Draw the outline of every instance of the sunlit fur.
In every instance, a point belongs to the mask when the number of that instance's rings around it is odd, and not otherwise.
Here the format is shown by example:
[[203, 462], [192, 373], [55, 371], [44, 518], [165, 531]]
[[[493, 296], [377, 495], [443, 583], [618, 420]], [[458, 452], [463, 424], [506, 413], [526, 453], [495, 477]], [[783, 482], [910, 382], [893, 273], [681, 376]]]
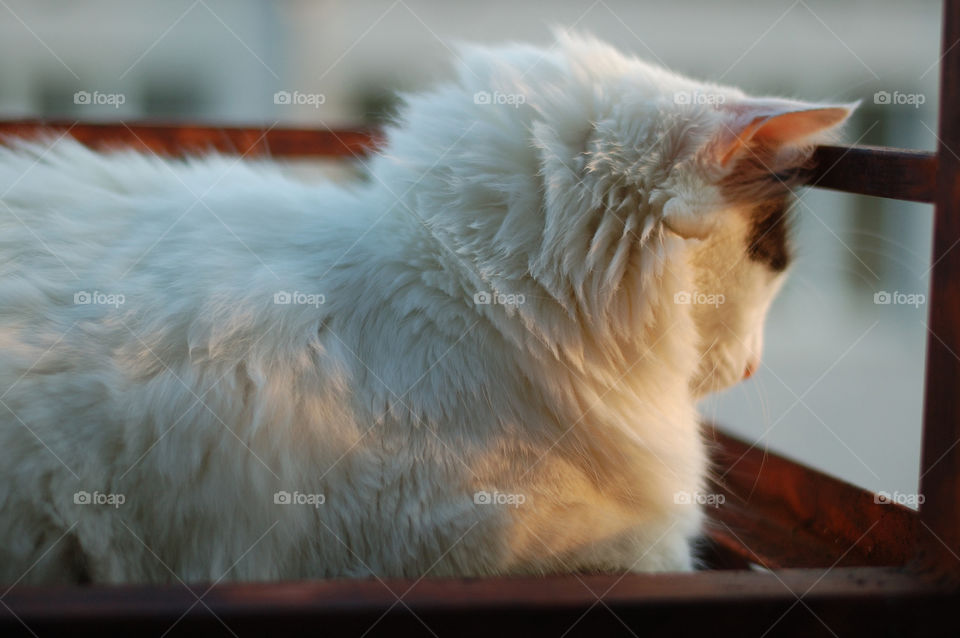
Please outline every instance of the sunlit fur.
[[[127, 582], [482, 575], [600, 570], [688, 570], [694, 566], [690, 546], [702, 527], [701, 509], [682, 496], [706, 490], [707, 461], [694, 407], [697, 395], [735, 383], [760, 354], [763, 317], [783, 275], [747, 256], [751, 205], [724, 195], [723, 182], [743, 165], [718, 161], [715, 147], [743, 113], [711, 105], [677, 104], [677, 91], [715, 91], [733, 105], [747, 100], [738, 90], [700, 84], [619, 54], [597, 42], [561, 36], [554, 48], [465, 49], [456, 81], [410, 99], [365, 181], [353, 187], [299, 184], [274, 165], [216, 156], [181, 162], [128, 152], [97, 154], [67, 140], [11, 144], [0, 159], [0, 580]], [[124, 495], [120, 507], [74, 503], [78, 491]], [[125, 296], [120, 306], [73, 303], [79, 290]], [[325, 496], [317, 506], [275, 504], [279, 490]], [[323, 304], [274, 304], [279, 291], [323, 295]], [[522, 104], [478, 103], [479, 91], [523, 96]], [[513, 295], [520, 305], [475, 304], [479, 292]], [[684, 293], [723, 295], [721, 305], [677, 303]], [[785, 195], [785, 187], [766, 174], [755, 198]], [[478, 490], [514, 496], [512, 503], [475, 503]], [[810, 155], [807, 146], [790, 152], [790, 169]]]

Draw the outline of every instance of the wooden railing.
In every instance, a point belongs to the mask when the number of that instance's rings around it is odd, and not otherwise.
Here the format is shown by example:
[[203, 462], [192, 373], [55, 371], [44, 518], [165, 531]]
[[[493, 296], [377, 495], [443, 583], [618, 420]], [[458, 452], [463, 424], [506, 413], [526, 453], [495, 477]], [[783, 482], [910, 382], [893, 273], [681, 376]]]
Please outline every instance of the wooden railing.
[[[926, 499], [917, 512], [892, 504], [877, 505], [872, 494], [709, 427], [718, 475], [723, 475], [724, 507], [710, 509], [708, 562], [714, 569], [691, 574], [566, 576], [445, 581], [339, 581], [205, 586], [41, 588], [15, 587], [0, 599], [0, 627], [5, 632], [52, 634], [97, 630], [101, 635], [165, 630], [227, 633], [223, 626], [278, 634], [313, 627], [334, 635], [359, 635], [374, 625], [374, 633], [456, 635], [561, 635], [623, 633], [625, 624], [638, 634], [701, 635], [708, 630], [758, 636], [774, 625], [803, 636], [875, 632], [887, 635], [913, 635], [920, 627], [946, 627], [944, 635], [960, 635], [953, 602], [960, 575], [960, 273], [960, 203], [960, 45], [960, 0], [945, 1], [942, 50], [939, 144], [936, 154], [885, 148], [829, 146], [818, 148], [808, 185], [861, 194], [934, 204], [935, 223], [926, 372], [921, 492]], [[0, 135], [69, 135], [94, 147], [133, 146], [171, 155], [215, 150], [253, 156], [339, 158], [362, 158], [380, 143], [376, 132], [274, 127], [233, 127], [146, 123], [91, 123], [17, 121], [0, 123]], [[757, 564], [775, 571], [748, 570]]]
[[293, 128], [277, 126], [210, 126], [152, 122], [102, 123], [85, 123], [64, 121], [24, 120], [0, 121], [0, 134], [18, 137], [55, 136], [66, 134], [83, 143], [95, 148], [106, 149], [113, 147], [138, 148], [169, 156], [216, 151], [254, 157], [261, 156], [315, 158], [361, 157], [377, 146], [380, 139], [375, 130], [324, 130], [312, 128]]

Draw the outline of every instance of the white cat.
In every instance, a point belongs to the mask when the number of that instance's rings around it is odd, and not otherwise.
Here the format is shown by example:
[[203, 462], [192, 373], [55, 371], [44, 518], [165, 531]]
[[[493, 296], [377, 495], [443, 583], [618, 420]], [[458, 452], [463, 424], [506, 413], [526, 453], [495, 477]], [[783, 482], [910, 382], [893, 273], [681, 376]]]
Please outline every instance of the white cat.
[[134, 153], [96, 154], [73, 142], [11, 144], [0, 155], [0, 582], [137, 582], [486, 575], [594, 570], [689, 570], [702, 516], [695, 494], [706, 489], [707, 461], [695, 409], [696, 397], [735, 383], [759, 365], [763, 319], [788, 263], [785, 212], [790, 179], [851, 108], [747, 97], [736, 89], [695, 82], [628, 57], [592, 40], [561, 36], [553, 50], [519, 46], [465, 51], [456, 82], [413, 97], [362, 186], [308, 185], [289, 179], [275, 166], [220, 156], [177, 162]]

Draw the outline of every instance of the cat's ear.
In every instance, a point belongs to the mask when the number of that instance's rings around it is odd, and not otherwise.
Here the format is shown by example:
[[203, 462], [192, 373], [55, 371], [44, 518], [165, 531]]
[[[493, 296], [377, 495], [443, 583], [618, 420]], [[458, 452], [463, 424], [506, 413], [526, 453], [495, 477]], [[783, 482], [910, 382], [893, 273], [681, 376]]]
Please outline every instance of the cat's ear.
[[775, 157], [779, 151], [829, 140], [831, 131], [843, 124], [859, 103], [831, 105], [776, 99], [748, 99], [740, 102], [720, 105], [720, 109], [730, 115], [729, 123], [725, 124], [719, 134], [712, 149], [713, 157], [721, 166], [726, 166], [737, 157], [751, 154], [762, 150], [765, 157]]
[[[717, 108], [725, 115], [719, 128], [705, 148], [706, 163], [732, 173], [723, 179], [721, 189], [730, 200], [761, 201], [772, 194], [781, 193], [786, 187], [780, 172], [798, 168], [806, 162], [814, 145], [831, 141], [837, 128], [846, 121], [859, 103], [830, 105], [769, 98], [746, 98], [740, 101], [721, 104]], [[720, 221], [716, 216], [701, 212], [712, 208], [684, 196], [670, 199], [663, 209], [664, 226], [684, 238], [703, 238], [709, 235]]]

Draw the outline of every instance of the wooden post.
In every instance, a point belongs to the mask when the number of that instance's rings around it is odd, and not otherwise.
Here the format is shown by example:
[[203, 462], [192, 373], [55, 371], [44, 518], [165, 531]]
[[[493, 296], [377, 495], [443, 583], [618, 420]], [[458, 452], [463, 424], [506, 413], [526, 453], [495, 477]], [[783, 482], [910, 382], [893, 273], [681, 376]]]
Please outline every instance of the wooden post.
[[926, 500], [920, 507], [919, 549], [917, 566], [925, 572], [960, 580], [960, 216], [960, 55], [960, 1], [945, 0], [940, 84], [938, 160], [931, 276], [928, 317], [927, 354], [920, 489]]

